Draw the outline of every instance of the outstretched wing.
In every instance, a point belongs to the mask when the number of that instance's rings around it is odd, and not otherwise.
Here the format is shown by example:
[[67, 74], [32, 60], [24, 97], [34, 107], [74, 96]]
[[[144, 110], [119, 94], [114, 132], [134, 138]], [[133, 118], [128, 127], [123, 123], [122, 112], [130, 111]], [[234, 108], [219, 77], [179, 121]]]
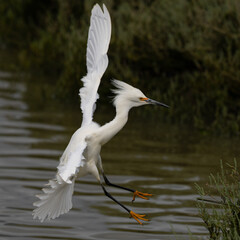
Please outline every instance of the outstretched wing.
[[103, 3], [103, 11], [97, 3], [93, 8], [92, 11], [88, 36], [87, 51], [87, 75], [82, 78], [83, 86], [80, 90], [79, 94], [81, 98], [81, 108], [83, 116], [82, 126], [90, 124], [92, 121], [93, 115], [95, 108], [95, 104], [98, 98], [98, 94], [97, 92], [100, 82], [101, 78], [105, 71], [108, 65], [108, 61], [107, 52], [109, 45], [111, 34], [111, 21], [109, 13], [107, 9]]

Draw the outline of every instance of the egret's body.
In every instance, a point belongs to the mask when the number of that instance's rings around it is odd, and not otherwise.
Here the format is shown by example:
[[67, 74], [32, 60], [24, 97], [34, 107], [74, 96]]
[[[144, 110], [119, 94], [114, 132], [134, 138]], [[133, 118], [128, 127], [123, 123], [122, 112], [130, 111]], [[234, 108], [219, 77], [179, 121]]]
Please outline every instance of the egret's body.
[[138, 219], [146, 220], [143, 215], [136, 214], [120, 203], [107, 192], [101, 180], [99, 172], [102, 174], [106, 184], [115, 187], [121, 188], [134, 193], [134, 200], [136, 195], [145, 199], [152, 194], [141, 193], [137, 191], [110, 183], [104, 173], [100, 155], [101, 147], [120, 131], [126, 123], [128, 119], [128, 113], [131, 108], [149, 104], [158, 104], [166, 107], [168, 106], [148, 98], [139, 90], [123, 82], [116, 80], [112, 80], [116, 88], [114, 91], [116, 95], [114, 102], [116, 109], [116, 115], [114, 119], [102, 126], [100, 126], [92, 120], [95, 107], [95, 103], [98, 98], [97, 92], [101, 78], [107, 67], [108, 63], [107, 52], [110, 40], [111, 32], [111, 23], [109, 13], [103, 4], [103, 10], [96, 4], [92, 10], [91, 21], [88, 38], [87, 53], [87, 66], [88, 74], [82, 79], [84, 86], [80, 89], [81, 105], [83, 116], [82, 125], [73, 135], [60, 160], [57, 173], [55, 179], [49, 181], [46, 188], [43, 188], [43, 194], [36, 196], [41, 200], [33, 204], [38, 207], [33, 212], [34, 218], [39, 218], [42, 222], [46, 219], [53, 219], [64, 213], [68, 212], [72, 207], [72, 196], [74, 187], [75, 179], [90, 173], [95, 176], [101, 185], [105, 194], [117, 203], [127, 211], [141, 224]]

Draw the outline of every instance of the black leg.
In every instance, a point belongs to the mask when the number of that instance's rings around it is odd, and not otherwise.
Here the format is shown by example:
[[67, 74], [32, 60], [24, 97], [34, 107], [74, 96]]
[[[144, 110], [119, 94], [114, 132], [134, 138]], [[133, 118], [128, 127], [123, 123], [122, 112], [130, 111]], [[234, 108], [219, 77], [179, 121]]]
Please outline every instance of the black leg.
[[103, 185], [101, 185], [104, 192], [106, 196], [113, 200], [115, 202], [123, 208], [130, 213], [130, 210], [122, 204], [119, 202], [108, 192], [107, 191]]
[[132, 217], [140, 224], [142, 225], [142, 222], [139, 220], [148, 221], [150, 221], [144, 217], [147, 215], [143, 215], [137, 214], [134, 212], [130, 210], [129, 209], [119, 202], [108, 192], [107, 191], [103, 185], [101, 184], [103, 190], [106, 196], [113, 200], [115, 202], [127, 211], [130, 215]]
[[137, 196], [144, 199], [148, 200], [148, 197], [153, 195], [151, 194], [145, 193], [139, 192], [139, 191], [124, 187], [111, 183], [108, 179], [104, 173], [103, 171], [102, 173], [105, 183], [109, 186], [115, 187], [128, 191], [133, 192], [133, 197], [132, 202], [136, 201], [135, 200], [136, 195]]
[[119, 188], [124, 190], [129, 191], [134, 193], [135, 191], [135, 190], [128, 188], [117, 185], [110, 182], [104, 173], [103, 172], [103, 177], [106, 184], [106, 185]]

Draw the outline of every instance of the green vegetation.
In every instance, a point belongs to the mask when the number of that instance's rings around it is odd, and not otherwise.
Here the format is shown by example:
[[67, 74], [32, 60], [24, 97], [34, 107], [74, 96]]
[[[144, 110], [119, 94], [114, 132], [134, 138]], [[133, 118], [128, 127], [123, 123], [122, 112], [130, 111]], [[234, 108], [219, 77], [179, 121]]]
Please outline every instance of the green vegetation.
[[[240, 131], [240, 11], [239, 0], [165, 0], [127, 1], [107, 0], [96, 2], [106, 4], [112, 19], [112, 37], [109, 52], [110, 63], [102, 84], [100, 92], [102, 96], [109, 94], [108, 90], [110, 86], [108, 79], [115, 78], [123, 80], [143, 89], [146, 94], [166, 103], [172, 107], [160, 116], [166, 121], [194, 126], [204, 132], [213, 132], [217, 134], [239, 135]], [[0, 0], [0, 47], [17, 51], [17, 58], [21, 68], [25, 71], [31, 71], [34, 76], [41, 74], [54, 86], [58, 97], [66, 101], [78, 103], [77, 89], [81, 86], [79, 79], [86, 74], [85, 59], [87, 35], [91, 10], [96, 1], [90, 0], [70, 0], [66, 1], [58, 0], [44, 0], [40, 1], [30, 0]], [[149, 108], [144, 110], [150, 112]]]
[[210, 182], [208, 187], [212, 194], [218, 197], [205, 197], [210, 193], [206, 193], [203, 188], [197, 185], [198, 192], [201, 196], [199, 199], [198, 206], [200, 215], [204, 222], [207, 229], [209, 233], [210, 240], [240, 240], [240, 179], [240, 175], [237, 169], [236, 161], [234, 166], [229, 166], [225, 169], [221, 163], [221, 172], [216, 176], [210, 175]]

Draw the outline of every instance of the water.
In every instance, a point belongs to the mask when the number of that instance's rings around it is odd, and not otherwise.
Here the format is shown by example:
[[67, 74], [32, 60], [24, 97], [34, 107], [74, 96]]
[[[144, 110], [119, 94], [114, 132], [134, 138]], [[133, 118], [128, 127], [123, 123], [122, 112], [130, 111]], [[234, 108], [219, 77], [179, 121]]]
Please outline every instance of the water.
[[[151, 221], [143, 226], [138, 225], [133, 219], [129, 219], [127, 213], [104, 195], [99, 185], [92, 176], [88, 176], [77, 182], [73, 199], [73, 209], [68, 213], [53, 221], [41, 223], [37, 220], [32, 219], [33, 202], [37, 200], [35, 196], [49, 179], [53, 178], [59, 158], [69, 140], [72, 133], [80, 125], [81, 117], [79, 109], [67, 109], [53, 103], [45, 102], [41, 95], [34, 91], [38, 86], [32, 83], [32, 93], [25, 83], [17, 78], [13, 78], [9, 73], [0, 72], [0, 235], [0, 239], [82, 239], [86, 240], [117, 239], [190, 239], [190, 231], [196, 238], [207, 239], [207, 233], [195, 207], [197, 194], [193, 183], [204, 185], [210, 173], [215, 173], [219, 168], [220, 159], [230, 162], [240, 154], [239, 141], [227, 139], [215, 139], [198, 136], [189, 129], [181, 129], [175, 126], [161, 124], [148, 118], [143, 118], [133, 110], [126, 126], [114, 139], [103, 148], [102, 157], [105, 171], [111, 181], [117, 184], [155, 194], [148, 201], [137, 198], [134, 204], [131, 203], [132, 195], [119, 189], [107, 188], [117, 199], [135, 212], [147, 214]], [[113, 114], [103, 110], [96, 113], [100, 122], [109, 121]], [[164, 110], [153, 109], [154, 114], [164, 114]]]

